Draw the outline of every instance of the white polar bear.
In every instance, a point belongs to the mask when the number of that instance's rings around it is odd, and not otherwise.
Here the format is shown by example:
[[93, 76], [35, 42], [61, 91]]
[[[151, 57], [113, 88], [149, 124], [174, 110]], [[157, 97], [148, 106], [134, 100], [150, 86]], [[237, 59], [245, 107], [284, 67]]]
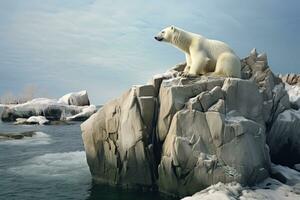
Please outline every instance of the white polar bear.
[[223, 42], [215, 40], [208, 39], [200, 35], [185, 31], [181, 29], [174, 26], [171, 26], [164, 29], [154, 38], [159, 41], [164, 41], [170, 43], [184, 52], [186, 57], [186, 62], [187, 64], [184, 71], [185, 74], [197, 75], [201, 75], [205, 74], [212, 75], [230, 77], [234, 77], [241, 78], [241, 66], [240, 59], [228, 45]]

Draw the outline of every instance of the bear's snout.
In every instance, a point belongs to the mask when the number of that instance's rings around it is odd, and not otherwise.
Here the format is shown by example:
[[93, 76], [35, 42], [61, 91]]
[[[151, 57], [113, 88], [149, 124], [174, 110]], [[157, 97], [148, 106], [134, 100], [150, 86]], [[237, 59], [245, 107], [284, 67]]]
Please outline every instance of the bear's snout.
[[161, 37], [155, 36], [154, 39], [156, 39], [158, 41], [162, 41], [164, 39]]

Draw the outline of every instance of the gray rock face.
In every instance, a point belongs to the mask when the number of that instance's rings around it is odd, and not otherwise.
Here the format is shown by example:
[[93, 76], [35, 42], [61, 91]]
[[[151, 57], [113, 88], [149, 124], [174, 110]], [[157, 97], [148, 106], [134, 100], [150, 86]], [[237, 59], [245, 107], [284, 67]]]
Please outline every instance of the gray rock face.
[[243, 68], [243, 79], [200, 76], [202, 77], [182, 77], [181, 73], [184, 68], [184, 64], [180, 64], [163, 74], [154, 76], [148, 85], [135, 86], [118, 98], [107, 103], [96, 113], [81, 125], [83, 142], [86, 150], [87, 159], [93, 178], [97, 181], [128, 187], [157, 187], [160, 191], [177, 196], [189, 195], [220, 181], [225, 183], [235, 181], [246, 185], [250, 185], [267, 178], [270, 167], [269, 148], [266, 144], [266, 134], [274, 121], [281, 112], [290, 108], [287, 94], [284, 88], [279, 86], [281, 82], [270, 70], [267, 64], [267, 54], [258, 54], [254, 50], [250, 56], [242, 60]]
[[289, 109], [279, 114], [277, 118], [272, 125], [271, 129], [267, 137], [267, 139], [270, 149], [270, 154], [274, 163], [282, 163], [286, 165], [292, 166], [295, 164], [300, 163], [300, 136], [299, 132], [300, 128], [300, 110]]
[[[187, 108], [191, 106], [192, 102], [187, 101], [197, 101], [193, 103], [195, 103], [196, 105], [198, 101], [198, 108], [201, 112], [204, 108], [205, 110], [211, 104], [217, 103], [217, 93], [214, 98], [212, 94], [211, 96], [208, 92], [217, 86], [221, 87], [225, 79], [224, 78], [202, 77], [195, 79], [191, 80], [179, 77], [175, 77], [177, 78], [167, 79], [162, 82], [160, 87], [159, 100], [160, 106], [157, 123], [158, 133], [160, 141], [164, 141], [170, 126], [172, 119], [176, 112], [184, 108], [187, 102]], [[201, 92], [206, 92], [206, 95]], [[192, 100], [191, 98], [195, 98], [197, 99]]]
[[254, 81], [259, 88], [259, 91], [263, 99], [263, 105], [261, 109], [263, 110], [263, 117], [266, 125], [267, 143], [269, 145], [271, 158], [274, 163], [287, 165], [291, 166], [299, 161], [300, 156], [299, 151], [300, 146], [299, 143], [299, 132], [300, 116], [297, 111], [300, 107], [300, 96], [299, 75], [293, 74], [288, 74], [284, 76], [280, 75], [279, 77], [275, 76], [271, 71], [267, 63], [266, 55], [261, 54], [259, 56], [254, 49], [250, 55], [242, 60], [242, 73], [244, 78]]
[[127, 187], [152, 187], [155, 182], [153, 164], [152, 141], [153, 119], [155, 114], [156, 100], [154, 96], [154, 86], [137, 86], [126, 92], [119, 98], [109, 102], [90, 118], [81, 125], [82, 131], [82, 136], [87, 156], [87, 160], [93, 177], [96, 181]]
[[280, 113], [285, 110], [290, 108], [290, 104], [288, 100], [288, 95], [280, 78], [279, 78], [273, 74], [268, 65], [267, 57], [265, 53], [259, 54], [257, 53], [256, 49], [253, 49], [248, 57], [241, 60], [242, 68], [242, 78], [250, 80], [255, 82], [259, 89], [259, 91], [263, 99], [263, 118], [267, 125], [267, 126], [271, 125], [278, 115]]
[[[168, 116], [167, 114], [174, 113], [171, 122], [161, 120], [157, 123], [164, 123], [162, 127], [168, 127], [166, 135], [159, 131], [159, 139], [163, 141], [162, 157], [158, 169], [158, 184], [161, 191], [179, 196], [183, 196], [194, 193], [200, 189], [219, 182], [228, 182], [235, 181], [245, 184], [253, 184], [258, 181], [262, 180], [268, 176], [269, 164], [270, 161], [267, 147], [265, 143], [265, 129], [262, 109], [263, 103], [262, 98], [255, 83], [249, 81], [237, 79], [226, 79], [221, 82], [212, 81], [207, 83], [205, 79], [199, 79], [197, 83], [191, 85], [202, 85], [203, 90], [198, 90], [199, 95], [191, 98], [189, 91], [186, 89], [177, 96], [173, 94], [171, 98], [175, 103], [180, 102], [179, 106], [169, 110], [160, 110], [159, 116]], [[210, 111], [210, 107], [214, 107], [222, 101], [225, 108], [222, 112], [214, 111]], [[167, 96], [160, 93], [160, 98], [167, 98]], [[209, 92], [205, 90], [207, 86], [212, 89]], [[160, 131], [167, 129], [157, 129]]]

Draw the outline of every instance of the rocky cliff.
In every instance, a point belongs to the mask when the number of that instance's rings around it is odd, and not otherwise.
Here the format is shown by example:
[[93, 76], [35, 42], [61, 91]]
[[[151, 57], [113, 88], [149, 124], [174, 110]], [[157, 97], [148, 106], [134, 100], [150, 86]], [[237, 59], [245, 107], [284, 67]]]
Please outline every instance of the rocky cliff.
[[[85, 147], [87, 159], [93, 178], [97, 181], [125, 187], [141, 187], [157, 189], [163, 192], [177, 196], [183, 196], [190, 195], [213, 184], [220, 182], [226, 183], [236, 181], [243, 185], [250, 185], [263, 180], [269, 176], [270, 168], [270, 156], [278, 162], [293, 164], [298, 163], [300, 145], [297, 145], [299, 135], [293, 130], [298, 127], [291, 126], [292, 120], [296, 121], [295, 126], [299, 125], [300, 117], [295, 113], [299, 112], [292, 108], [284, 82], [278, 77], [273, 74], [268, 65], [266, 54], [258, 54], [254, 48], [249, 56], [241, 60], [242, 66], [242, 79], [204, 76], [198, 77], [181, 77], [185, 64], [180, 64], [162, 74], [154, 76], [148, 84], [144, 85], [134, 86], [118, 98], [107, 103], [97, 112], [81, 125], [83, 142]], [[294, 158], [283, 158], [282, 154], [287, 148], [291, 151], [298, 150]], [[282, 115], [286, 116], [285, 112], [291, 112], [291, 120], [282, 120]], [[283, 129], [290, 125], [291, 132], [287, 135]], [[289, 139], [278, 141], [285, 134]]]

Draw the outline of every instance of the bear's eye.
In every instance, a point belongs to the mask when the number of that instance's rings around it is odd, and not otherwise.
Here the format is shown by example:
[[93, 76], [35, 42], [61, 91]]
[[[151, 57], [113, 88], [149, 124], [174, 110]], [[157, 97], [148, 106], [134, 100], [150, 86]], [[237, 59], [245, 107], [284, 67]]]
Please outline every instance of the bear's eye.
[[162, 34], [166, 33], [164, 32], [166, 31], [162, 31]]

